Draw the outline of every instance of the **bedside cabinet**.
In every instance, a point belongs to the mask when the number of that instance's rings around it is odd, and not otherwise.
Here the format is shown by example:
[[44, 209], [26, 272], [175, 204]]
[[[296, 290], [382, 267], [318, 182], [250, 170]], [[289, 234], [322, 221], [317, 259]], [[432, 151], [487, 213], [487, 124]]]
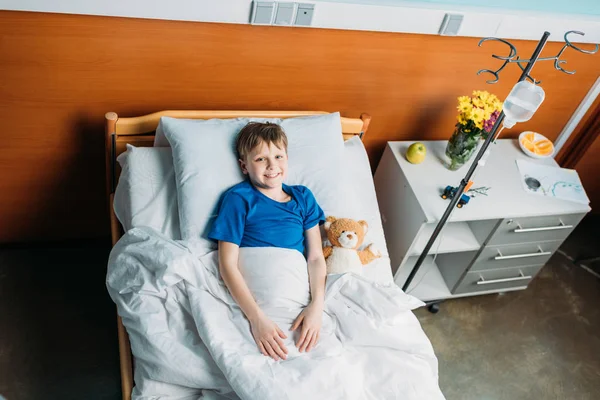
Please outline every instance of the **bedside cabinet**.
[[[522, 153], [516, 140], [504, 139], [491, 144], [489, 148], [491, 152], [483, 168], [479, 167], [474, 174], [474, 187], [489, 187], [487, 195], [475, 195], [465, 207], [455, 209], [406, 292], [424, 301], [525, 289], [590, 209], [588, 205], [527, 193], [523, 188], [516, 160], [523, 159], [545, 165], [558, 166], [553, 159], [534, 160]], [[388, 142], [375, 174], [375, 185], [395, 282], [402, 287], [450, 201], [441, 198], [442, 191], [448, 185], [457, 186], [468, 170], [468, 164], [457, 171], [450, 171], [442, 164], [447, 141], [429, 141], [424, 143], [427, 148], [426, 160], [417, 166], [405, 160], [406, 149], [414, 142]]]

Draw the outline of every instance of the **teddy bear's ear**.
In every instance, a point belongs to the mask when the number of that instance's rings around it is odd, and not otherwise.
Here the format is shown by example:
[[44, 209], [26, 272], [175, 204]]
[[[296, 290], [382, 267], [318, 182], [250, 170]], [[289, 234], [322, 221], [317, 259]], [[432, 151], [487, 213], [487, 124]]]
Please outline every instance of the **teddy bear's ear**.
[[368, 229], [368, 224], [365, 220], [361, 220], [357, 222], [363, 227], [363, 229], [365, 234], [367, 233]]
[[332, 216], [328, 216], [324, 225], [324, 228], [326, 231], [329, 230], [329, 229], [331, 225], [336, 219], [336, 217]]

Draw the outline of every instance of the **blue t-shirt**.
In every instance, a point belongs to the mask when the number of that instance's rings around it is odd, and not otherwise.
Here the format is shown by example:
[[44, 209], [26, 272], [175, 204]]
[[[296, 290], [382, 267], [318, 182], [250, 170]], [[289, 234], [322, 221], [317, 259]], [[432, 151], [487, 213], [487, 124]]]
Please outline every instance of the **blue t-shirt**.
[[275, 247], [295, 249], [304, 254], [304, 231], [324, 222], [324, 214], [310, 190], [304, 186], [290, 186], [283, 184], [282, 188], [292, 199], [287, 202], [279, 202], [265, 196], [247, 180], [232, 187], [223, 195], [220, 205], [218, 214], [210, 231], [209, 238], [214, 240], [230, 242], [243, 247]]

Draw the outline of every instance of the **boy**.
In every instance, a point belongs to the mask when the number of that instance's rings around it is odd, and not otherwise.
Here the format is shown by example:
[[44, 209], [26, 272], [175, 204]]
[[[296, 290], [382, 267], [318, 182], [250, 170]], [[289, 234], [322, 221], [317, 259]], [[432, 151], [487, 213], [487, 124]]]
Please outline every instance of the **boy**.
[[304, 254], [305, 244], [312, 302], [298, 315], [292, 326], [291, 331], [301, 326], [301, 332], [296, 345], [300, 352], [312, 350], [319, 338], [323, 309], [326, 269], [322, 248], [319, 225], [324, 223], [324, 214], [309, 189], [303, 186], [290, 186], [283, 184], [287, 171], [287, 137], [279, 125], [271, 123], [249, 123], [239, 133], [236, 144], [240, 165], [243, 173], [248, 176], [248, 180], [234, 186], [224, 194], [216, 220], [208, 237], [218, 241], [220, 272], [225, 284], [251, 324], [251, 331], [260, 351], [276, 360], [285, 359], [288, 352], [282, 339], [287, 338], [281, 329], [263, 313], [255, 301], [238, 268], [239, 247], [278, 247], [295, 249]]

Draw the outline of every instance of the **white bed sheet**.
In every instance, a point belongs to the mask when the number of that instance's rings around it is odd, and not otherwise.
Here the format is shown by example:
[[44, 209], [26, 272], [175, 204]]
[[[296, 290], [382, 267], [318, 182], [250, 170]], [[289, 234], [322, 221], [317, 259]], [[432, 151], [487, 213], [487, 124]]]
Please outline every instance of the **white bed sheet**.
[[219, 278], [216, 251], [197, 258], [181, 241], [173, 241], [149, 228], [135, 228], [128, 232], [114, 248], [109, 261], [107, 286], [129, 333], [136, 360], [136, 378], [143, 376], [143, 384], [136, 384], [133, 399], [193, 399], [200, 398], [276, 400], [290, 399], [388, 400], [440, 400], [444, 398], [438, 386], [437, 361], [430, 343], [411, 310], [421, 305], [420, 301], [404, 293], [393, 283], [381, 284], [350, 274], [328, 276], [323, 324], [319, 345], [309, 353], [299, 353], [293, 345], [294, 335], [288, 330], [294, 319], [309, 299], [308, 279], [305, 258], [295, 250], [268, 248], [241, 249], [240, 268], [259, 305], [287, 334], [286, 344], [290, 352], [287, 361], [277, 362], [260, 354], [253, 341], [247, 321]]

